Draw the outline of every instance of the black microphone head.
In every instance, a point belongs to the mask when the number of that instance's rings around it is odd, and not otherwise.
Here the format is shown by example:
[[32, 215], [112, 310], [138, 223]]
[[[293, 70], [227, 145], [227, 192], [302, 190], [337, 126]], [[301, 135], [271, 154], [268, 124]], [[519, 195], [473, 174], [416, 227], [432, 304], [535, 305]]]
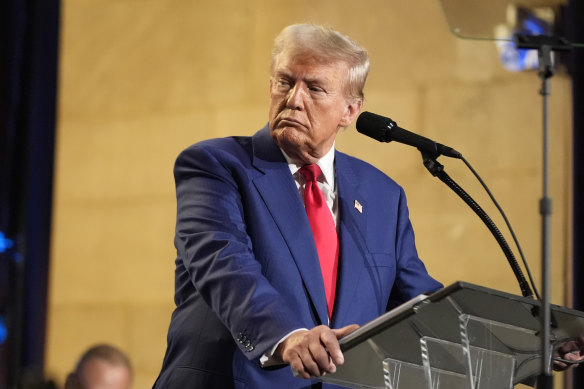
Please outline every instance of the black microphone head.
[[398, 127], [397, 123], [389, 118], [366, 111], [359, 115], [356, 123], [356, 127], [359, 132], [381, 142], [389, 142], [393, 141], [415, 147], [422, 152], [435, 157], [442, 155], [454, 158], [462, 158], [461, 154], [455, 150], [427, 138]]
[[359, 115], [356, 123], [356, 127], [358, 132], [377, 140], [381, 142], [391, 142], [390, 130], [398, 125], [395, 122], [389, 118], [369, 112], [365, 111]]

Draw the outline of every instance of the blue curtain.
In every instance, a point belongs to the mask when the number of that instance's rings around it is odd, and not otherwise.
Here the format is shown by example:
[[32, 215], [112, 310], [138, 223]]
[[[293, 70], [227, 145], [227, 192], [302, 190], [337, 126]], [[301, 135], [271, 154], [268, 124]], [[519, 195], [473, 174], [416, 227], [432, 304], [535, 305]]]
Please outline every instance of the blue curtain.
[[49, 252], [55, 130], [60, 0], [1, 0], [0, 5], [0, 389], [30, 387], [35, 379], [42, 380], [44, 358], [47, 286], [49, 263]]
[[[584, 234], [584, 149], [584, 48], [576, 48], [569, 53], [568, 58], [569, 70], [572, 78], [573, 98], [573, 197], [574, 201], [573, 218], [573, 281], [574, 289], [573, 293], [574, 303], [574, 308], [584, 312], [584, 243], [581, 238]], [[568, 38], [571, 42], [584, 43], [584, 2], [580, 0], [569, 0], [566, 15]], [[574, 369], [573, 378], [573, 388], [584, 388], [584, 366]]]

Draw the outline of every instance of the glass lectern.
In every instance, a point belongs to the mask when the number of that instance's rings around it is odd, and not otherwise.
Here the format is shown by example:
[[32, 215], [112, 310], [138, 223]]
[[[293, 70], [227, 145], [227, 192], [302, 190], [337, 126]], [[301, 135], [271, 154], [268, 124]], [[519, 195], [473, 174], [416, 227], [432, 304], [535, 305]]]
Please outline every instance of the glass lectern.
[[[346, 363], [337, 367], [337, 373], [325, 375], [321, 380], [352, 388], [407, 389], [508, 389], [519, 383], [534, 386], [537, 375], [541, 372], [541, 344], [539, 335], [540, 323], [538, 301], [463, 282], [457, 282], [429, 296], [420, 296], [370, 322], [340, 340]], [[556, 347], [567, 342], [581, 342], [584, 337], [584, 313], [559, 306], [552, 306], [551, 346]]]

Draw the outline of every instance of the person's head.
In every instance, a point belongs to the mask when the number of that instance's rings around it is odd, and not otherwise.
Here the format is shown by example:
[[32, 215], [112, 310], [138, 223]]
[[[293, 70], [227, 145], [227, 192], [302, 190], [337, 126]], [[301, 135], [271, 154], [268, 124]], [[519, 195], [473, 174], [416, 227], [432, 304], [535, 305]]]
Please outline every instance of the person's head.
[[269, 126], [272, 137], [278, 146], [297, 162], [304, 163], [312, 163], [319, 159], [332, 147], [338, 130], [351, 124], [359, 113], [363, 100], [363, 90], [369, 69], [368, 52], [346, 36], [330, 28], [309, 24], [296, 24], [287, 27], [276, 37], [273, 48], [271, 61]]
[[92, 347], [85, 352], [81, 357], [74, 371], [67, 377], [65, 389], [130, 389], [132, 385], [133, 375], [131, 364], [129, 358], [120, 350], [110, 345], [101, 344]]

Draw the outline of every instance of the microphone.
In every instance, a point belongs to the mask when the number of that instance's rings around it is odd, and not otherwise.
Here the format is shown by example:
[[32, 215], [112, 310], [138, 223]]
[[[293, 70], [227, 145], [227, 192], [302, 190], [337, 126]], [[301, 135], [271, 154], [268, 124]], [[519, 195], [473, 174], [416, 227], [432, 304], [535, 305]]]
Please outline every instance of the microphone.
[[423, 136], [416, 134], [399, 127], [396, 122], [389, 118], [365, 111], [359, 115], [356, 123], [356, 127], [359, 132], [376, 140], [382, 142], [389, 142], [393, 141], [415, 147], [422, 152], [430, 153], [433, 159], [441, 155], [454, 158], [462, 158], [462, 154], [448, 146], [443, 145]]

